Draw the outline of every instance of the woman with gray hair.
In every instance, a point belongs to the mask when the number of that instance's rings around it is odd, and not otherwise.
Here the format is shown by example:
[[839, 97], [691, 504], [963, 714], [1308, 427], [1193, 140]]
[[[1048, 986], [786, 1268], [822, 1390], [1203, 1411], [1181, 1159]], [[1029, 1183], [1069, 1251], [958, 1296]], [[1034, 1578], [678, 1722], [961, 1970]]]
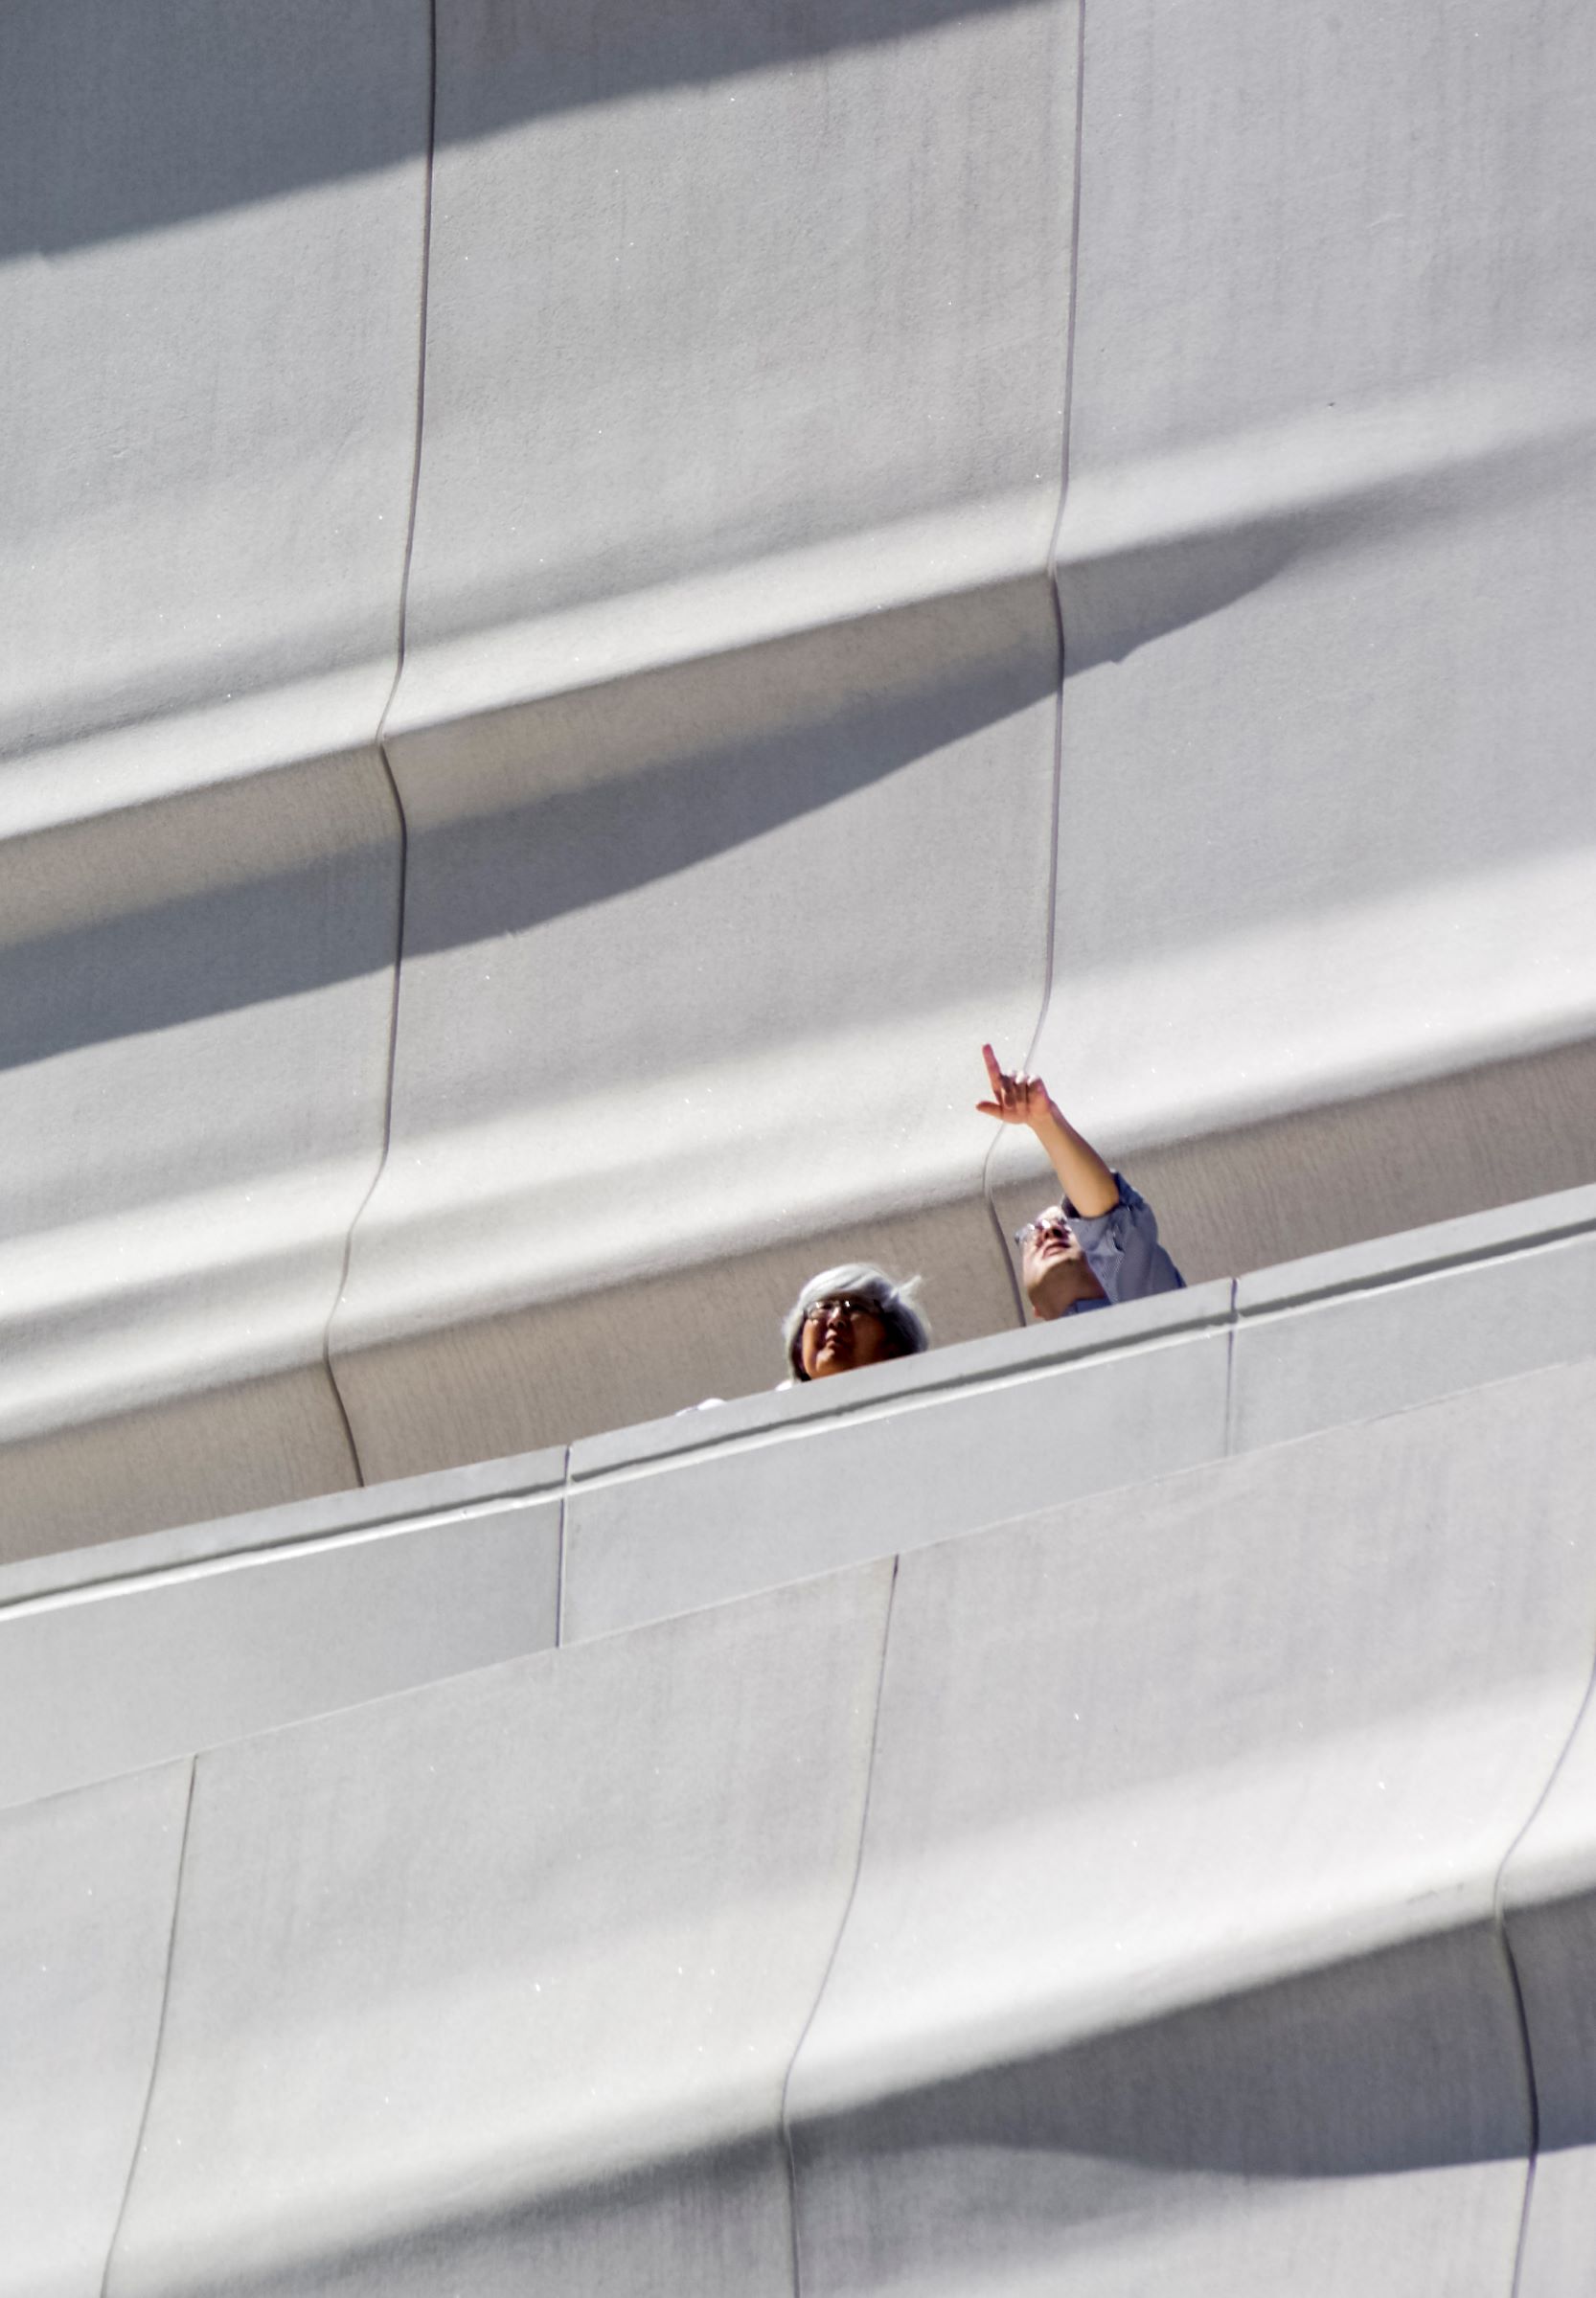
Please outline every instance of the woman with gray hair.
[[819, 1272], [805, 1285], [784, 1323], [783, 1333], [792, 1381], [802, 1383], [927, 1350], [930, 1342], [929, 1328], [911, 1296], [920, 1284], [918, 1276], [900, 1286], [873, 1263], [844, 1263]]

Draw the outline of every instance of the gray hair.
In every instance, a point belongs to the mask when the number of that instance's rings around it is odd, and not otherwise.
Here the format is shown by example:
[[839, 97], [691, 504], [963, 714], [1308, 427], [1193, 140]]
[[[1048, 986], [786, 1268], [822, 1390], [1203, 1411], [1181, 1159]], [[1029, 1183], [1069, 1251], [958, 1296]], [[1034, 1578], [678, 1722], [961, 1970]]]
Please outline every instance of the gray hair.
[[844, 1295], [871, 1303], [902, 1354], [923, 1353], [930, 1346], [930, 1328], [912, 1297], [922, 1281], [917, 1275], [899, 1286], [881, 1268], [870, 1263], [845, 1263], [819, 1272], [806, 1283], [783, 1323], [783, 1339], [792, 1377], [801, 1383], [809, 1379], [802, 1363], [802, 1335], [809, 1309], [819, 1302]]

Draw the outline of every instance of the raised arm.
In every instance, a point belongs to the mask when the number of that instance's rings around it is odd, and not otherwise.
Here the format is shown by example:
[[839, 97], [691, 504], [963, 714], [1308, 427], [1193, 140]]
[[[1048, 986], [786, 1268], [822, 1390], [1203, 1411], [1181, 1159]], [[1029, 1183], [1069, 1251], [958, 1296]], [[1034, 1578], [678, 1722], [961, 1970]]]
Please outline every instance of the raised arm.
[[1051, 1098], [1041, 1079], [1025, 1073], [1007, 1073], [1000, 1067], [992, 1045], [981, 1048], [993, 1098], [977, 1102], [977, 1110], [1006, 1124], [1028, 1126], [1043, 1148], [1059, 1178], [1065, 1196], [1080, 1215], [1092, 1218], [1108, 1213], [1119, 1200], [1117, 1184], [1108, 1167], [1088, 1142], [1072, 1126]]

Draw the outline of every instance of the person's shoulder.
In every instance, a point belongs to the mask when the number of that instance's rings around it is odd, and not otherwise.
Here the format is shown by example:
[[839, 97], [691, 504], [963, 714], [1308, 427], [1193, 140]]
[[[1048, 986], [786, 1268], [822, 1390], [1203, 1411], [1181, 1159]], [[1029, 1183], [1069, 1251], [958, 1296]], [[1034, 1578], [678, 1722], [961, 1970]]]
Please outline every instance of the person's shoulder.
[[1111, 1221], [1121, 1210], [1147, 1209], [1146, 1202], [1117, 1169], [1111, 1169], [1111, 1175], [1117, 1190], [1117, 1202], [1100, 1215], [1086, 1215], [1082, 1213], [1066, 1195], [1062, 1200], [1063, 1211], [1070, 1223], [1079, 1230], [1083, 1223], [1103, 1223]]

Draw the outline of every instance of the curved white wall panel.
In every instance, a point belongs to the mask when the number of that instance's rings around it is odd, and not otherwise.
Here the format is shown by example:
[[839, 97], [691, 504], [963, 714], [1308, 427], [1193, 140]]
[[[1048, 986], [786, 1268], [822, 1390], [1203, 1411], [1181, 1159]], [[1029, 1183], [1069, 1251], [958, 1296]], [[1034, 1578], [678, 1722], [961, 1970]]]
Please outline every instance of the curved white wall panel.
[[1036, 1170], [973, 1114], [981, 1037], [1036, 1057], [1067, 1104], [1153, 1195], [1187, 1277], [1220, 1275], [1585, 1179], [1596, 1061], [1596, 660], [1584, 628], [1596, 515], [1596, 163], [1586, 131], [1596, 23], [1563, 0], [1535, 0], [1508, 32], [1481, 0], [1357, 1], [1300, 23], [1260, 1], [838, 0], [571, 11], [552, 0], [18, 1], [0, 17], [0, 1121], [9, 1146], [0, 1240], [0, 1541], [9, 1557], [571, 1438], [776, 1378], [778, 1314], [813, 1266], [859, 1253], [923, 1271], [939, 1339], [989, 1333], [1017, 1314], [995, 1222], [1033, 1199]]
[[399, 885], [400, 828], [374, 740], [393, 679], [414, 453], [428, 105], [426, 9], [359, 0], [272, 7], [23, 0], [0, 21], [0, 378], [8, 428], [0, 486], [0, 1121], [7, 1142], [0, 1270], [8, 1554], [350, 1482], [355, 1468], [322, 1354], [349, 1228], [379, 1157]]
[[1596, 1187], [1171, 1295], [1106, 1315], [1014, 1331], [778, 1395], [764, 1394], [525, 1456], [462, 1468], [0, 1567], [0, 1805], [23, 1801], [532, 1651], [586, 1640], [927, 1544], [1192, 1466], [1435, 1402], [1452, 1390], [1500, 1388], [1517, 1399], [1558, 1399], [1538, 1425], [1552, 1439], [1559, 1412], [1577, 1428], [1596, 1397], [1591, 1371], [1562, 1373], [1596, 1349]]
[[378, 1156], [398, 871], [392, 809], [375, 755], [277, 770], [0, 847], [0, 867], [17, 890], [7, 923], [36, 935], [8, 950], [10, 1064], [0, 1081], [11, 1149], [2, 1270], [7, 1360], [3, 1410], [9, 1548], [80, 1543], [117, 1530], [350, 1482], [354, 1468], [320, 1355], [349, 1226]]
[[184, 1761], [0, 1815], [0, 2030], [5, 2038], [0, 2087], [0, 2292], [7, 2298], [100, 2298], [132, 2169], [153, 2073], [167, 1978], [192, 1767]]
[[[0, 1757], [25, 1805], [0, 1819], [0, 2291], [22, 2293], [1113, 2293], [1561, 2298], [1580, 2286], [1591, 2235], [1592, 1654], [1596, 1648], [1596, 1325], [1562, 1303], [1539, 1336], [1516, 1311], [1554, 1253], [1592, 1244], [1590, 1191], [1274, 1272], [1231, 1325], [1244, 1400], [1249, 1343], [1294, 1324], [1312, 1336], [1324, 1409], [1365, 1414], [1367, 1360], [1414, 1364], [1405, 1408], [1179, 1469], [1128, 1439], [1120, 1490], [1067, 1496], [1089, 1422], [1159, 1418], [1174, 1362], [1213, 1359], [1196, 1292], [1081, 1335], [1017, 1332], [782, 1398], [663, 1423], [599, 1443], [8, 1568], [0, 1577]], [[1437, 1345], [1460, 1319], [1498, 1338], [1494, 1362]], [[651, 1544], [662, 1560], [628, 1612], [624, 1572]], [[107, 1768], [199, 1747], [194, 1763], [106, 1779]], [[544, 1650], [438, 1681], [515, 1638]], [[725, 1571], [740, 1513], [751, 1574]]]
[[[288, 0], [267, 11], [232, 0], [195, 11], [173, 0], [17, 0], [0, 29], [7, 451], [3, 531], [8, 636], [0, 717], [7, 758], [236, 701], [279, 696], [273, 757], [286, 741], [281, 692], [320, 677], [369, 690], [392, 656], [414, 439], [418, 300], [428, 113], [427, 12], [419, 0]], [[239, 768], [224, 717], [197, 754], [149, 733], [143, 774], [124, 758], [99, 808]], [[336, 714], [310, 755], [342, 747]]]
[[1591, 1824], [1592, 1791], [1596, 1785], [1596, 1735], [1589, 1702], [1556, 1777], [1508, 1866], [1502, 1884], [1508, 1929], [1523, 1995], [1527, 2027], [1535, 2058], [1539, 2151], [1516, 2298], [1560, 2298], [1586, 2276], [1596, 2238], [1596, 2034], [1590, 1976], [1596, 1952], [1596, 1832]]
[[[34, 2289], [72, 2244], [96, 2274], [119, 2213], [105, 2298], [190, 2292], [1207, 2292], [1562, 2297], [1588, 2254], [1590, 1835], [1587, 1692], [1596, 1639], [1596, 1360], [1585, 1356], [761, 1593], [607, 1634], [199, 1754], [180, 1867], [185, 1765], [3, 1813], [0, 2119], [9, 2115]], [[1089, 1363], [1036, 1377], [1037, 1333], [966, 1351], [1007, 1355], [1011, 1443], [1028, 1397], [1037, 1444], [1095, 1389]], [[239, 1579], [229, 1635], [247, 1658], [249, 1580], [268, 1628], [296, 1576], [302, 1608], [340, 1552], [307, 1546]], [[946, 1479], [923, 1425], [983, 1410], [981, 1394], [923, 1392], [886, 1433], [907, 1489]], [[242, 1562], [261, 1520], [137, 1544], [181, 1602], [199, 1560]], [[376, 1641], [351, 1655], [350, 1695], [381, 1642], [411, 1645], [399, 1546], [363, 1578]], [[401, 1487], [416, 1563], [436, 1501], [547, 1476], [548, 1460]], [[801, 1570], [816, 1514], [841, 1525], [835, 1495], [788, 1477], [764, 1495]], [[149, 1626], [145, 1599], [104, 1553], [52, 1567], [124, 1614], [129, 1650]], [[691, 1546], [691, 1507], [662, 1523], [650, 1486], [706, 1480], [653, 1460], [617, 1491], [671, 1548]], [[177, 1662], [169, 1723], [205, 1733], [218, 1719], [209, 1650]], [[285, 1705], [337, 1695], [331, 1653], [284, 1675]], [[443, 1642], [479, 1609], [469, 1566], [452, 1597], [435, 1581]], [[964, 1492], [969, 1517], [1004, 1504], [1004, 1473]], [[298, 1509], [349, 1527], [378, 1495]], [[526, 1555], [526, 1593], [548, 1559], [546, 1500]]]
[[[1128, 1149], [1174, 1142], [1589, 1036], [1596, 1019], [1596, 778], [1590, 770], [1596, 676], [1585, 603], [1596, 567], [1596, 159], [1588, 130], [1596, 30], [1589, 12], [1548, 0], [1512, 22], [1474, 0], [1389, 8], [1365, 0], [1289, 23], [1262, 0], [1193, 10], [1171, 0], [1088, 11], [1067, 499], [1058, 555], [1066, 661], [1057, 962], [1041, 1058], [1094, 1131]], [[1249, 1239], [1248, 1265], [1360, 1234], [1324, 1225], [1325, 1197], [1364, 1199], [1363, 1235], [1389, 1226], [1380, 1129], [1331, 1125], [1264, 1140], [1260, 1153], [1217, 1142], [1207, 1176], [1182, 1176], [1193, 1267], [1216, 1267], [1203, 1196], [1242, 1198], [1218, 1219]], [[1478, 1204], [1477, 1138], [1501, 1121], [1492, 1096], [1411, 1108], [1396, 1158], [1397, 1221]], [[1512, 1195], [1580, 1177], [1589, 1064], [1527, 1141]]]
[[1062, 438], [1076, 47], [1072, 8], [811, 7], [793, 19], [734, 6], [611, 11], [580, 27], [540, 0], [502, 9], [473, 0], [441, 16], [425, 428], [404, 673], [389, 742], [410, 832], [392, 1154], [355, 1245], [334, 1358], [368, 1472], [568, 1436], [777, 1377], [776, 1317], [809, 1268], [872, 1242], [938, 1280], [937, 1330], [953, 1338], [1014, 1313], [978, 1192], [987, 1141], [969, 1080], [984, 1029], [1029, 1030], [1041, 991], [1050, 853], [1057, 636], [1045, 571]]
[[[419, 1480], [386, 1490], [390, 1506], [410, 1505], [411, 1518], [397, 1530], [361, 1493], [342, 1492], [179, 1533], [156, 1534], [16, 1565], [0, 1577], [0, 1804], [3, 1808], [554, 1646], [558, 1640], [561, 1501], [558, 1488], [562, 1453], [522, 1463], [526, 1489], [500, 1506], [475, 1506], [464, 1492], [429, 1514]], [[35, 1594], [16, 1584], [32, 1571], [50, 1575]]]
[[793, 2270], [788, 2173], [781, 2127], [784, 2078], [825, 1973], [853, 1877], [891, 1579], [891, 1562], [585, 1648], [499, 1669], [199, 1758], [160, 2070], [106, 2298], [217, 2290], [435, 2298], [443, 2291], [720, 2291], [786, 2298]]
[[800, 2283], [806, 2294], [1083, 2291], [1447, 2292], [1509, 2298], [1534, 2129], [1517, 1996], [1496, 1923], [1495, 1881], [1579, 1716], [1596, 1637], [1589, 1366], [1563, 1368], [1059, 1510], [1015, 1527], [901, 1557], [895, 1592], [860, 1873], [843, 1941], [787, 2087], [798, 2187]]

